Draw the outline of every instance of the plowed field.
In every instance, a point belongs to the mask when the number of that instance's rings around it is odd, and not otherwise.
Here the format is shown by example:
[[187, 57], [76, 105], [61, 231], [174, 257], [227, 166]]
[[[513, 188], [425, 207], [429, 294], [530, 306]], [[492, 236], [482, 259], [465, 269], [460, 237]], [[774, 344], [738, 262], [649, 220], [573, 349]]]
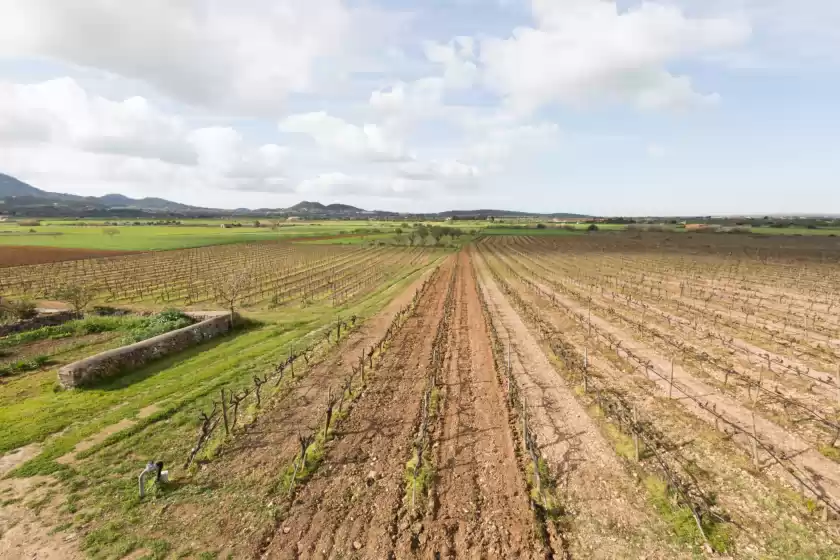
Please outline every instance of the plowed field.
[[0, 245], [0, 267], [7, 267], [23, 265], [41, 264], [64, 261], [77, 260], [100, 257], [110, 257], [134, 253], [133, 251], [125, 251], [67, 248], [32, 246], [12, 246]]

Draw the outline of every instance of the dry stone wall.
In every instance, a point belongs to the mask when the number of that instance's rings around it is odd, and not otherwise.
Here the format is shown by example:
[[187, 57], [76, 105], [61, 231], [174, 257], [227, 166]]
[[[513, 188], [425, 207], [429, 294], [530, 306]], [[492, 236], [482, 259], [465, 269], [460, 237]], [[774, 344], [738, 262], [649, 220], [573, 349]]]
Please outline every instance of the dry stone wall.
[[136, 369], [161, 357], [181, 351], [229, 331], [231, 327], [231, 314], [227, 312], [186, 313], [200, 321], [198, 323], [133, 344], [101, 353], [73, 363], [61, 368], [58, 373], [59, 382], [63, 388], [82, 387], [101, 380], [114, 377]]

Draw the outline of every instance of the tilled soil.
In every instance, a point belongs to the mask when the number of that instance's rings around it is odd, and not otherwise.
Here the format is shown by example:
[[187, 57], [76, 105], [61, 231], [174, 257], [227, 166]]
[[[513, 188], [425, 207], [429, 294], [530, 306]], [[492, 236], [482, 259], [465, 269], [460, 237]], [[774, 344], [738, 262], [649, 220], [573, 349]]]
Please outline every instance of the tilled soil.
[[[571, 314], [590, 320], [593, 328], [611, 335], [621, 342], [621, 349], [616, 351], [619, 357], [626, 357], [628, 350], [648, 361], [652, 367], [661, 372], [673, 370], [673, 392], [670, 381], [656, 375], [652, 376], [654, 382], [664, 394], [674, 393], [687, 411], [711, 424], [715, 424], [714, 416], [703, 408], [716, 410], [745, 431], [753, 431], [753, 417], [756, 435], [790, 459], [799, 468], [797, 476], [808, 481], [812, 487], [818, 489], [835, 502], [840, 502], [840, 470], [835, 462], [823, 455], [799, 436], [758, 413], [754, 415], [746, 406], [729, 396], [721, 393], [693, 375], [683, 367], [662, 356], [657, 350], [638, 340], [631, 333], [589, 310], [580, 303], [540, 282], [533, 282], [540, 291], [550, 296]], [[782, 469], [773, 467], [773, 461], [765, 457], [768, 466], [780, 477], [791, 479], [792, 484], [798, 482]], [[751, 443], [745, 438], [737, 435], [733, 438], [747, 450], [751, 450]], [[686, 394], [696, 396], [696, 400], [689, 398], [678, 398]], [[645, 375], [635, 370], [634, 375]]]
[[[344, 338], [340, 347], [324, 361], [316, 365], [278, 401], [268, 405], [246, 432], [238, 435], [231, 446], [223, 449], [217, 459], [207, 464], [199, 475], [199, 482], [229, 488], [233, 496], [239, 487], [268, 488], [276, 482], [283, 469], [292, 462], [299, 449], [297, 437], [300, 431], [319, 426], [322, 422], [330, 389], [336, 390], [363, 352], [383, 336], [398, 311], [410, 302], [428, 274], [416, 280], [395, 297], [382, 311]], [[263, 536], [257, 528], [261, 520], [222, 515], [218, 520], [218, 529], [223, 533], [236, 532], [237, 539], [228, 543], [229, 548], [235, 550], [257, 549], [263, 545]], [[187, 509], [180, 514], [172, 513], [186, 523], [193, 512]], [[300, 359], [297, 368], [304, 365]]]
[[426, 380], [434, 333], [443, 315], [447, 286], [454, 271], [454, 264], [451, 260], [442, 265], [441, 272], [419, 302], [416, 313], [408, 319], [390, 344], [390, 348], [369, 381], [370, 387], [363, 393], [339, 427], [333, 442], [329, 445], [318, 473], [299, 491], [294, 503], [265, 552], [266, 558], [327, 558], [357, 555], [370, 558], [386, 558], [393, 550], [403, 498], [403, 472], [410, 455], [414, 429]]
[[541, 557], [542, 547], [535, 538], [537, 531], [522, 475], [519, 470], [504, 400], [496, 377], [490, 340], [485, 326], [469, 255], [463, 251], [459, 257], [454, 316], [449, 334], [442, 384], [442, 416], [434, 456], [437, 478], [434, 488], [434, 506], [424, 523], [424, 531], [419, 536], [418, 554], [422, 557], [502, 557], [506, 558]]
[[73, 260], [77, 260], [100, 257], [110, 257], [137, 253], [137, 251], [130, 251], [87, 249], [32, 246], [16, 246], [0, 245], [0, 267], [6, 267], [37, 264]]
[[[542, 318], [553, 324], [562, 338], [582, 353], [584, 348], [589, 348], [589, 364], [607, 385], [626, 393], [638, 407], [641, 419], [655, 419], [655, 425], [680, 447], [672, 450], [694, 466], [694, 474], [702, 489], [713, 492], [726, 515], [731, 517], [731, 523], [738, 542], [737, 547], [729, 551], [733, 557], [758, 558], [812, 558], [833, 557], [829, 551], [838, 551], [838, 536], [835, 528], [816, 522], [793, 493], [779, 491], [779, 484], [749, 467], [736, 443], [694, 415], [686, 414], [680, 401], [668, 399], [654, 390], [653, 382], [644, 377], [628, 374], [628, 367], [619, 367], [612, 351], [606, 356], [601, 355], [598, 347], [587, 341], [585, 329], [522, 285], [512, 281], [523, 299], [542, 310]], [[567, 537], [572, 545], [580, 523], [586, 521], [586, 512], [575, 512]], [[514, 365], [518, 353], [525, 363], [541, 350], [538, 345], [532, 348], [518, 346], [514, 352]], [[615, 535], [607, 530], [608, 537], [598, 536], [597, 542], [606, 542]], [[512, 310], [512, 325], [520, 320], [521, 314]], [[525, 371], [532, 372], [537, 369], [532, 363]], [[499, 308], [505, 308], [505, 300], [501, 298]], [[489, 278], [487, 288], [495, 283]], [[549, 457], [551, 452], [544, 449]]]
[[[665, 358], [647, 346], [636, 341], [633, 336], [624, 330], [593, 314], [591, 318], [592, 324], [602, 331], [612, 335], [622, 342], [622, 347], [645, 359], [659, 371], [667, 371], [672, 368], [674, 385], [691, 394], [699, 397], [706, 407], [717, 410], [745, 430], [753, 430], [753, 415], [745, 406], [730, 397], [719, 393], [678, 365]], [[821, 489], [836, 502], [840, 502], [840, 468], [834, 463], [796, 435], [756, 413], [754, 419], [755, 431], [760, 438], [782, 452], [801, 469], [800, 476], [808, 479], [813, 486]], [[580, 316], [585, 316], [587, 310], [572, 300], [554, 292], [547, 286], [536, 284], [545, 292], [551, 294], [566, 307]], [[687, 410], [713, 424], [715, 418], [693, 400], [685, 398], [680, 400]], [[655, 375], [654, 380], [663, 393], [669, 393], [670, 382]], [[743, 441], [744, 448], [749, 448], [749, 442]], [[618, 355], [626, 355], [625, 351], [621, 350]]]
[[557, 530], [561, 533], [551, 542], [555, 557], [561, 557], [565, 551], [573, 558], [678, 558], [686, 555], [668, 546], [663, 536], [668, 530], [653, 513], [641, 490], [621, 463], [586, 411], [576, 400], [570, 389], [554, 370], [534, 337], [488, 274], [481, 274], [481, 282], [497, 332], [510, 342], [511, 365], [530, 407], [530, 412], [538, 443], [561, 492], [562, 506], [569, 520]]

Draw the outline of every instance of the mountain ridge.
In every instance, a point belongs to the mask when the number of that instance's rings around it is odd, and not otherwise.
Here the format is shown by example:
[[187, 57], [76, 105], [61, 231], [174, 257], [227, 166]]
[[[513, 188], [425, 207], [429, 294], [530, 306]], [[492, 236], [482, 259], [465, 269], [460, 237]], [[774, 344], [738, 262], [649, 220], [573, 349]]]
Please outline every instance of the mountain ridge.
[[97, 217], [102, 216], [162, 215], [203, 217], [220, 216], [262, 216], [277, 214], [345, 218], [433, 216], [443, 218], [468, 217], [481, 218], [490, 216], [501, 217], [523, 217], [530, 216], [584, 218], [589, 217], [581, 214], [559, 213], [552, 214], [497, 210], [452, 210], [436, 213], [401, 213], [379, 210], [367, 210], [350, 205], [338, 203], [325, 204], [315, 201], [302, 201], [287, 208], [262, 208], [256, 209], [238, 208], [234, 210], [198, 207], [153, 197], [136, 199], [117, 193], [111, 193], [99, 197], [50, 192], [35, 187], [10, 175], [0, 173], [0, 213], [28, 216], [51, 217], [66, 215]]

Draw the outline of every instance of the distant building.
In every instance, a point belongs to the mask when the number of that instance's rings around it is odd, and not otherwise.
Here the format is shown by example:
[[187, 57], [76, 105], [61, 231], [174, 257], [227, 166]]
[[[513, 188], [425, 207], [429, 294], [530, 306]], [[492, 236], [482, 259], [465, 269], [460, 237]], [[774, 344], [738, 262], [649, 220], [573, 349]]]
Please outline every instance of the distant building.
[[291, 216], [287, 218], [286, 221], [300, 221], [301, 219], [300, 217], [296, 216]]

